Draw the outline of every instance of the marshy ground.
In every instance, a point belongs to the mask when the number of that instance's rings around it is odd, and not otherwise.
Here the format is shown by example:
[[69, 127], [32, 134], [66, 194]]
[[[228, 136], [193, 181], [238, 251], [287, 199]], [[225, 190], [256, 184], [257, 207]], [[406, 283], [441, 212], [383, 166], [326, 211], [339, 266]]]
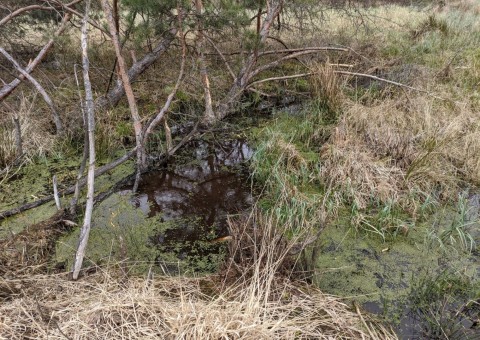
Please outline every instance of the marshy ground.
[[[279, 31], [278, 38], [292, 46], [348, 46], [350, 51], [304, 57], [269, 71], [271, 77], [307, 70], [311, 76], [259, 84], [242, 102], [244, 108], [224, 125], [205, 130], [168, 164], [146, 175], [135, 198], [128, 195], [128, 186], [118, 190], [96, 208], [83, 279], [73, 283], [68, 276], [79, 232], [50, 217], [56, 212], [53, 202], [0, 222], [0, 338], [24, 338], [266, 338], [477, 339], [480, 335], [480, 21], [479, 1], [453, 1], [445, 5], [400, 6], [387, 4], [360, 9], [353, 13], [328, 8], [313, 22], [317, 28], [304, 32], [299, 43], [297, 30]], [[11, 167], [1, 179], [0, 204], [1, 211], [51, 193], [51, 176], [56, 174], [63, 188], [74, 182], [81, 150], [75, 139], [59, 142], [49, 131], [47, 122], [33, 120], [44, 107], [34, 95], [23, 95], [19, 109], [26, 135], [25, 151], [29, 157], [20, 167]], [[101, 162], [106, 163], [131, 145], [132, 130], [124, 102], [98, 119], [98, 146]], [[172, 110], [171, 126], [180, 130], [202, 105], [193, 85], [186, 81]], [[140, 103], [160, 102], [166, 94], [161, 85], [152, 89], [147, 79], [140, 79], [137, 90]], [[97, 192], [104, 191], [133, 170], [133, 162], [128, 162], [99, 178]], [[2, 165], [14, 159], [14, 135], [10, 127], [0, 128]], [[69, 98], [76, 91], [72, 80], [64, 79], [56, 98]], [[152, 155], [164, 150], [164, 133], [160, 131], [148, 147]], [[102, 48], [92, 57], [99, 69], [110, 69], [112, 65], [103, 65]], [[169, 78], [171, 67], [157, 66], [156, 72]], [[227, 77], [211, 63], [213, 77], [222, 80]], [[105, 85], [100, 70], [94, 82], [100, 89]], [[67, 70], [72, 62], [65, 57], [58, 63]], [[169, 66], [179, 64], [172, 51]], [[74, 105], [65, 100], [65, 112]], [[232, 41], [223, 46], [233, 51]], [[54, 73], [47, 64], [44, 72]]]

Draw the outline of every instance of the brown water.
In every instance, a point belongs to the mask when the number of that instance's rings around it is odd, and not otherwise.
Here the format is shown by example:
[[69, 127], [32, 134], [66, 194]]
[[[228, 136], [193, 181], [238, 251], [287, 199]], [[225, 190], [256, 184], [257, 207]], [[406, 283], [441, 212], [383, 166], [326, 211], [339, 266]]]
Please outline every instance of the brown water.
[[252, 198], [246, 165], [253, 152], [243, 139], [227, 140], [220, 141], [196, 141], [180, 155], [171, 160], [167, 169], [151, 172], [143, 176], [137, 194], [132, 203], [150, 217], [157, 216], [161, 222], [172, 222], [172, 227], [158, 232], [152, 239], [153, 243], [163, 251], [167, 253], [174, 252], [177, 258], [181, 260], [191, 257], [207, 257], [220, 251], [219, 245], [210, 243], [211, 241], [228, 235], [227, 215], [240, 213], [251, 206]]

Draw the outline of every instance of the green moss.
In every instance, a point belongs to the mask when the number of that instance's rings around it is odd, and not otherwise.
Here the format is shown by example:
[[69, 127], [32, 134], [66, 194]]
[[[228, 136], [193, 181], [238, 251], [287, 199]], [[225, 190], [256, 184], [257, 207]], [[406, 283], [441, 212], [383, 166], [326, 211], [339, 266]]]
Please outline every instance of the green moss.
[[0, 233], [0, 239], [4, 239], [13, 234], [16, 234], [22, 231], [27, 227], [33, 224], [40, 222], [49, 218], [56, 212], [56, 208], [54, 203], [50, 202], [37, 208], [29, 210], [21, 214], [13, 216], [1, 222]]

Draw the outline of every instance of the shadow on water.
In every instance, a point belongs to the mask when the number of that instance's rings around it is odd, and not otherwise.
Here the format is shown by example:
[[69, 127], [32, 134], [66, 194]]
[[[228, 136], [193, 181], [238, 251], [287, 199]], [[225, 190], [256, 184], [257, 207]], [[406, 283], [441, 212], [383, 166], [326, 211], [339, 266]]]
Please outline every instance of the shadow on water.
[[[222, 246], [218, 240], [228, 236], [227, 215], [242, 212], [252, 204], [252, 197], [246, 172], [246, 163], [252, 155], [252, 150], [243, 139], [226, 139], [221, 141], [197, 141], [181, 154], [170, 161], [168, 169], [151, 172], [143, 176], [136, 197], [132, 199], [132, 203], [150, 217], [157, 217], [159, 221], [169, 223], [170, 227], [159, 231], [151, 240], [154, 245], [164, 253], [175, 253], [177, 260], [187, 260], [187, 266], [196, 267], [200, 262], [204, 264], [198, 270], [209, 270], [207, 262], [214, 262], [210, 257], [221, 252]], [[162, 254], [156, 261], [162, 263]], [[195, 263], [190, 262], [194, 257]]]

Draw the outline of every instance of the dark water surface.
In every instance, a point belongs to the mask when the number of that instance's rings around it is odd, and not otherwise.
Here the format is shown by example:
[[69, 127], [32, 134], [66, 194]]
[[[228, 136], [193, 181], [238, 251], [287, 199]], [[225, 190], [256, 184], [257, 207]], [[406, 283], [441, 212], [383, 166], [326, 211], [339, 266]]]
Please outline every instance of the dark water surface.
[[208, 255], [213, 252], [218, 252], [218, 247], [204, 247], [207, 243], [228, 235], [227, 215], [239, 213], [250, 207], [252, 202], [252, 198], [246, 166], [248, 161], [252, 155], [252, 150], [243, 139], [227, 139], [212, 141], [196, 141], [182, 154], [172, 159], [167, 169], [151, 172], [143, 176], [137, 194], [132, 203], [150, 217], [157, 216], [161, 222], [172, 222], [172, 227], [158, 233], [152, 240], [157, 246], [168, 252], [174, 251], [178, 259], [184, 259], [194, 254], [198, 257]]

